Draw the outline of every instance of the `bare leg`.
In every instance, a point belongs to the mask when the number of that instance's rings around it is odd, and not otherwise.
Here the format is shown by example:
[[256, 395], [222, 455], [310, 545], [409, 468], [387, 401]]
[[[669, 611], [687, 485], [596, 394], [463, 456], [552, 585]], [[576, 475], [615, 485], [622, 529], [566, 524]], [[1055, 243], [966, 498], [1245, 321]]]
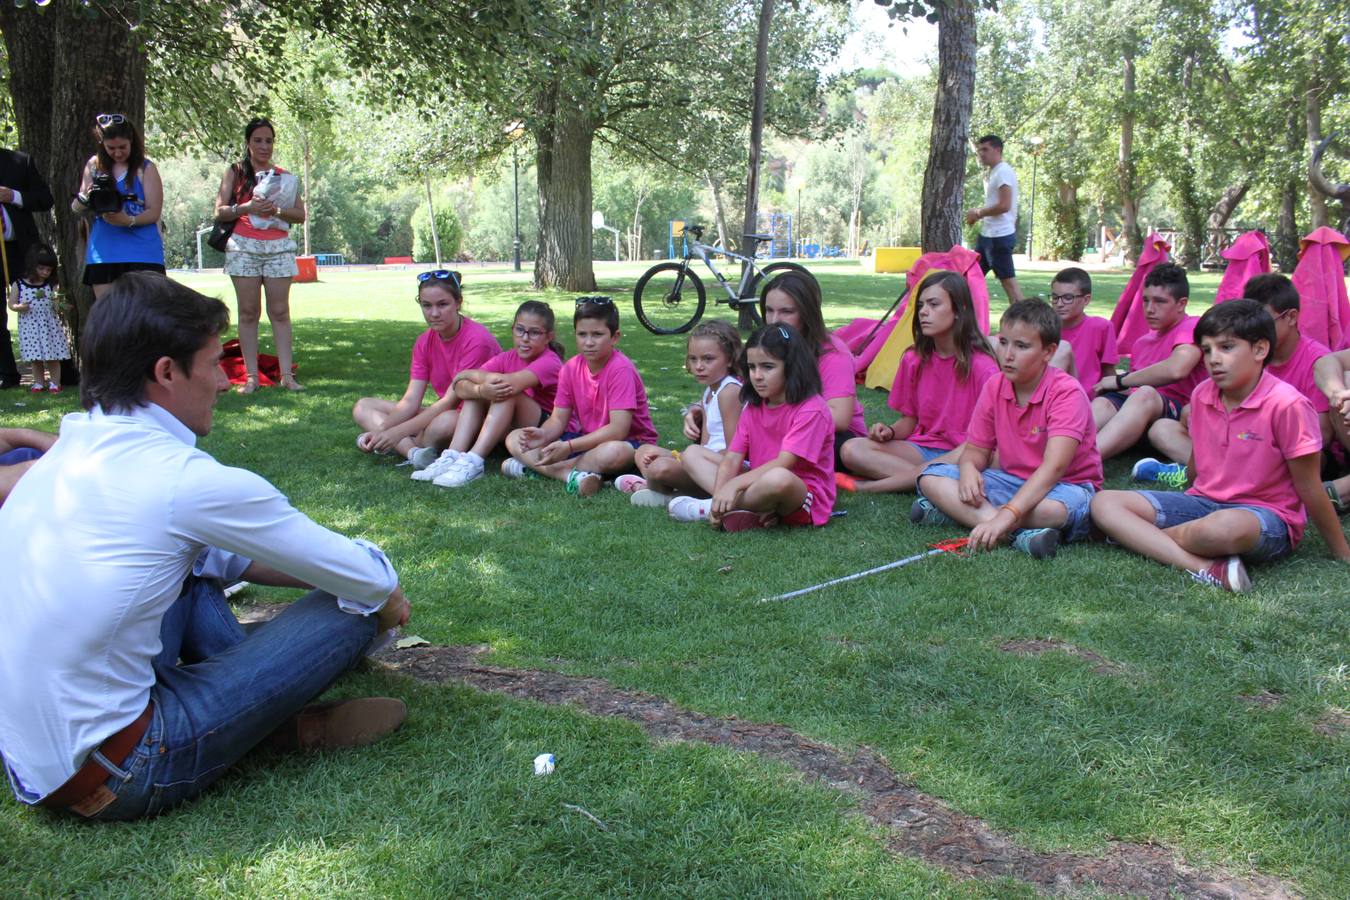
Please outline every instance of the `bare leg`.
[[[508, 431], [515, 427], [537, 425], [540, 419], [541, 409], [536, 401], [521, 393], [513, 398], [493, 403], [488, 409], [470, 452], [484, 458], [501, 443]], [[466, 408], [461, 410], [461, 421], [467, 412]], [[457, 427], [456, 440], [459, 432]]]
[[702, 493], [697, 483], [692, 480], [681, 461], [672, 454], [666, 453], [651, 460], [645, 468], [644, 474], [651, 489], [668, 494], [697, 494]]
[[263, 283], [265, 288], [268, 318], [271, 326], [276, 347], [280, 371], [280, 384], [290, 390], [297, 391], [305, 389], [296, 380], [292, 370], [293, 359], [292, 330], [289, 302], [290, 278], [266, 278]]
[[49, 360], [46, 364], [48, 380], [51, 384], [61, 385], [61, 371], [62, 365], [60, 360]]
[[2, 505], [20, 479], [37, 460], [30, 460], [7, 466], [0, 466], [0, 505]]
[[[915, 446], [904, 439], [880, 443], [867, 438], [854, 438], [843, 445], [841, 455], [847, 469], [863, 477], [856, 480], [856, 488], [859, 493], [912, 492], [919, 475], [928, 464]], [[961, 447], [957, 447], [932, 461], [956, 463], [959, 458]]]
[[710, 496], [716, 483], [717, 471], [723, 457], [723, 452], [709, 450], [701, 445], [692, 445], [682, 452], [680, 460], [691, 481]]
[[240, 393], [252, 393], [258, 387], [258, 372], [259, 322], [261, 315], [261, 297], [262, 281], [261, 277], [232, 276], [237, 300], [238, 315], [237, 330], [248, 381], [239, 389]]
[[437, 414], [423, 429], [420, 433], [404, 439], [398, 443], [398, 451], [407, 458], [416, 448], [423, 447], [443, 448], [450, 446], [461, 451], [467, 450], [472, 436], [464, 438], [464, 446], [456, 446], [452, 443], [456, 436], [456, 428], [460, 410], [454, 409]]
[[1191, 571], [1208, 569], [1218, 558], [1241, 554], [1254, 548], [1260, 540], [1260, 522], [1254, 514], [1244, 510], [1221, 510], [1191, 522], [1164, 530], [1157, 527], [1154, 507], [1141, 493], [1130, 491], [1103, 491], [1093, 498], [1091, 508], [1092, 521], [1104, 532], [1125, 547], [1150, 559], [1181, 569]]
[[1015, 276], [1013, 277], [999, 279], [1007, 296], [1010, 303], [1019, 301], [1024, 299], [1019, 285]]
[[1091, 400], [1091, 406], [1095, 426], [1099, 434], [1101, 430], [1117, 413], [1117, 409], [1111, 401], [1103, 397], [1099, 396]]
[[30, 367], [33, 383], [36, 386], [44, 386], [46, 382], [45, 377], [45, 371], [43, 362], [39, 360], [31, 360]]
[[794, 474], [787, 469], [775, 468], [766, 471], [751, 484], [742, 495], [739, 508], [754, 512], [779, 516], [788, 515], [801, 507], [808, 493], [806, 485]]
[[1150, 425], [1161, 417], [1163, 410], [1163, 398], [1153, 387], [1143, 386], [1132, 392], [1122, 407], [1099, 431], [1097, 441], [1099, 451], [1103, 460], [1113, 457], [1134, 445], [1147, 431]]
[[1192, 448], [1192, 442], [1187, 429], [1180, 421], [1168, 419], [1159, 419], [1148, 429], [1148, 438], [1153, 447], [1173, 461], [1184, 464], [1189, 461]]

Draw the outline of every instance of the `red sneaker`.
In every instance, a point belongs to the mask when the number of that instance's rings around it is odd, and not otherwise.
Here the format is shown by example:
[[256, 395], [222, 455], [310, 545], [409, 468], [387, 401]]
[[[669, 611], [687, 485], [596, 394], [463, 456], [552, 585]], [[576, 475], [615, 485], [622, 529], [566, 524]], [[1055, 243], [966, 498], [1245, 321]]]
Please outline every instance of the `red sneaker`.
[[835, 472], [835, 478], [838, 489], [848, 492], [856, 492], [856, 480], [854, 476], [841, 472]]
[[737, 532], [763, 528], [767, 527], [760, 514], [746, 510], [732, 510], [722, 517], [721, 524], [722, 530], [726, 532]]
[[1235, 555], [1217, 561], [1205, 570], [1188, 572], [1192, 578], [1199, 583], [1221, 588], [1230, 592], [1241, 593], [1249, 592], [1253, 586], [1251, 580], [1240, 557]]

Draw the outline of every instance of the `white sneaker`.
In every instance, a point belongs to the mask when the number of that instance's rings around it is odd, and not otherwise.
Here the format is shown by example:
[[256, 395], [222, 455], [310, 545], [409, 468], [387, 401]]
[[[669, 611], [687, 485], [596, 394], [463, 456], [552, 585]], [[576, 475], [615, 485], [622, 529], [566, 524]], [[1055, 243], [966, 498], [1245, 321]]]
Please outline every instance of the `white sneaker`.
[[453, 488], [462, 487], [482, 477], [484, 473], [484, 459], [472, 453], [466, 453], [461, 455], [451, 467], [433, 480], [433, 484], [440, 487]]
[[630, 473], [626, 473], [615, 478], [613, 482], [614, 487], [624, 494], [632, 494], [636, 492], [647, 488], [647, 480], [639, 475]]
[[508, 478], [515, 479], [525, 478], [532, 471], [525, 467], [523, 463], [513, 457], [505, 460], [501, 465], [500, 470], [502, 475]]
[[706, 520], [710, 517], [711, 500], [684, 496], [679, 496], [671, 500], [667, 507], [669, 515], [677, 521], [686, 522], [697, 522]]
[[425, 468], [415, 471], [411, 475], [412, 480], [423, 481], [431, 481], [448, 470], [461, 455], [460, 451], [446, 448], [437, 459]]
[[670, 501], [676, 496], [648, 488], [643, 488], [633, 492], [630, 496], [631, 504], [638, 507], [659, 507], [668, 508]]

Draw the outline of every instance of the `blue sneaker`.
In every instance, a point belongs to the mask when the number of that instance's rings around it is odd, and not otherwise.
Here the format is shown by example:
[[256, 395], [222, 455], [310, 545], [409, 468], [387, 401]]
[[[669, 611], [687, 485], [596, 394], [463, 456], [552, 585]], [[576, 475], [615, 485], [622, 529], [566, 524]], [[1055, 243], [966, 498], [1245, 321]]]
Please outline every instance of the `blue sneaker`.
[[1182, 488], [1186, 487], [1188, 479], [1185, 465], [1178, 463], [1165, 463], [1153, 458], [1143, 458], [1134, 465], [1131, 474], [1132, 480], [1138, 482], [1153, 482], [1174, 488]]
[[914, 501], [910, 511], [910, 521], [915, 524], [938, 526], [946, 526], [955, 525], [954, 521], [925, 498], [919, 497]]
[[1016, 549], [1027, 554], [1035, 559], [1052, 559], [1056, 554], [1061, 535], [1058, 529], [1050, 528], [1024, 528], [1016, 531], [1013, 536], [1012, 546]]

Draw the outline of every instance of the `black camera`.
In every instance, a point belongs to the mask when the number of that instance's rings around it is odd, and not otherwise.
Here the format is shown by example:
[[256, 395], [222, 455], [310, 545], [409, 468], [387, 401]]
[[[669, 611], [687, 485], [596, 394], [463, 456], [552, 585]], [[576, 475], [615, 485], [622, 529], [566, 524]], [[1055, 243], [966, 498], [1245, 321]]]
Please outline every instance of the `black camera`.
[[120, 211], [125, 201], [138, 202], [139, 198], [133, 194], [124, 194], [118, 190], [115, 178], [109, 172], [95, 171], [92, 178], [92, 185], [86, 196], [80, 198], [94, 214], [101, 215]]

